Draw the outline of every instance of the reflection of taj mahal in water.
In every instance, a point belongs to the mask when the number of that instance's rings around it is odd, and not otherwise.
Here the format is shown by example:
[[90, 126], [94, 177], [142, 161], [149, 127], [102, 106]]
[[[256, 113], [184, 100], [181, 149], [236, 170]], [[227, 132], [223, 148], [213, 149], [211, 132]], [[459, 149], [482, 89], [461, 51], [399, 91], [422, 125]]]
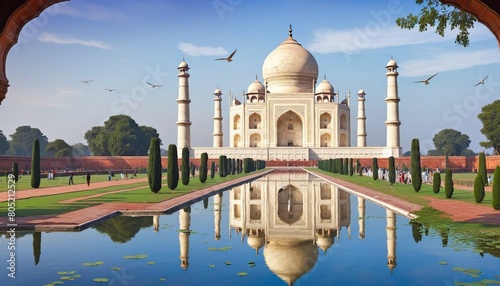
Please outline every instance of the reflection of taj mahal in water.
[[213, 147], [191, 147], [189, 97], [189, 66], [184, 60], [178, 67], [179, 86], [178, 111], [178, 148], [188, 147], [192, 149], [191, 156], [198, 159], [204, 151], [211, 158], [218, 158], [221, 154], [233, 158], [243, 158], [248, 157], [264, 160], [315, 160], [336, 157], [367, 158], [397, 156], [401, 155], [400, 139], [399, 102], [397, 82], [398, 73], [396, 61], [392, 59], [386, 64], [387, 87], [387, 118], [385, 122], [387, 137], [386, 147], [366, 147], [366, 139], [365, 92], [362, 88], [357, 95], [358, 106], [357, 117], [357, 147], [350, 146], [351, 136], [354, 129], [351, 125], [351, 101], [349, 93], [341, 102], [340, 96], [326, 77], [318, 84], [318, 64], [313, 55], [292, 37], [292, 31], [290, 26], [289, 36], [265, 58], [262, 68], [263, 83], [256, 78], [249, 86], [241, 101], [231, 95], [228, 124], [229, 128], [229, 147], [223, 147], [222, 114], [222, 91], [217, 88], [214, 92], [214, 116]]
[[[221, 235], [221, 218], [224, 214], [222, 210], [222, 194], [229, 196], [229, 235], [239, 235], [251, 248], [255, 249], [257, 255], [263, 255], [267, 267], [289, 285], [310, 271], [318, 261], [318, 256], [325, 254], [339, 237], [343, 228], [350, 239], [351, 220], [351, 194], [308, 173], [301, 171], [275, 171], [250, 183], [238, 186], [225, 193], [219, 193], [213, 196], [214, 210], [214, 238], [219, 239]], [[386, 210], [387, 253], [387, 265], [391, 271], [396, 265], [396, 214], [391, 210]], [[189, 265], [189, 233], [180, 231], [179, 235], [181, 268], [187, 269]], [[359, 239], [365, 238], [365, 199], [357, 198], [358, 211]], [[179, 211], [179, 222], [180, 230], [189, 230], [191, 218], [189, 206]]]

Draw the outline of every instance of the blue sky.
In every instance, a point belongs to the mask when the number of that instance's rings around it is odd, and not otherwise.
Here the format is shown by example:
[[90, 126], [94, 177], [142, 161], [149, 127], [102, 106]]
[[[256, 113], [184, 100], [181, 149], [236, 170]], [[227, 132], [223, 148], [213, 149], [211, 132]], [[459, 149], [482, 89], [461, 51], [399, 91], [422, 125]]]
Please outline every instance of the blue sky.
[[[400, 103], [401, 143], [404, 151], [409, 151], [412, 138], [419, 138], [422, 151], [433, 149], [432, 138], [441, 129], [452, 128], [468, 135], [472, 141], [470, 148], [477, 152], [484, 150], [478, 143], [486, 139], [480, 132], [482, 125], [477, 116], [483, 106], [500, 98], [500, 51], [498, 43], [492, 33], [479, 22], [471, 32], [471, 44], [466, 49], [454, 43], [455, 33], [449, 30], [444, 38], [435, 34], [433, 28], [423, 34], [413, 30], [402, 30], [394, 24], [396, 19], [421, 9], [412, 1], [328, 1], [324, 0], [286, 1], [212, 0], [208, 1], [128, 0], [70, 0], [53, 6], [24, 27], [17, 43], [8, 54], [6, 72], [11, 86], [0, 108], [0, 128], [8, 138], [18, 126], [27, 125], [38, 128], [51, 140], [62, 139], [71, 144], [86, 143], [83, 134], [94, 126], [102, 126], [111, 115], [128, 114], [139, 124], [157, 128], [164, 146], [177, 143], [177, 106], [178, 88], [177, 67], [184, 58], [190, 67], [190, 94], [192, 146], [213, 146], [213, 91], [218, 87], [223, 91], [224, 145], [228, 147], [228, 96], [230, 92], [239, 99], [256, 76], [262, 81], [262, 64], [268, 54], [287, 38], [289, 24], [293, 25], [293, 37], [313, 54], [319, 65], [319, 81], [326, 77], [343, 98], [351, 91], [352, 146], [356, 145], [357, 92], [361, 87], [366, 91], [367, 142], [368, 146], [385, 146], [386, 86], [385, 66], [392, 56], [398, 62], [400, 75], [398, 79]], [[213, 61], [218, 57], [225, 56], [238, 48], [233, 62]], [[418, 84], [413, 82], [424, 79], [439, 72], [429, 85]], [[145, 81], [164, 85], [152, 90]], [[485, 85], [473, 86], [488, 75]], [[109, 93], [106, 88], [119, 90]], [[94, 80], [87, 85], [83, 80]]]

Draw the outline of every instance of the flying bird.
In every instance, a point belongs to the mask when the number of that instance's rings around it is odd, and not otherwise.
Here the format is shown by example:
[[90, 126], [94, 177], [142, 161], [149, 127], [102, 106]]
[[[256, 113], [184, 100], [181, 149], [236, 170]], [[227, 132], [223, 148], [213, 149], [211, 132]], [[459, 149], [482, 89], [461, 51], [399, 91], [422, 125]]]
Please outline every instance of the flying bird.
[[227, 60], [225, 61], [230, 62], [232, 61], [232, 57], [233, 57], [237, 50], [236, 48], [235, 51], [234, 51], [226, 58], [218, 58], [214, 60]]
[[93, 80], [82, 80], [84, 81], [80, 81], [87, 84], [88, 86], [90, 82], [93, 82]]
[[487, 75], [486, 77], [476, 84], [473, 86], [477, 86], [481, 84], [485, 84], [485, 80], [489, 77]]
[[151, 82], [146, 81], [146, 83], [152, 87], [152, 88], [161, 87], [162, 87], [162, 85], [150, 83]]
[[435, 76], [439, 73], [439, 72], [433, 75], [427, 79], [425, 80], [416, 81], [413, 83], [422, 83], [420, 82], [424, 83], [424, 85], [430, 84], [429, 83], [429, 81]]
[[115, 89], [112, 89], [106, 88], [104, 89], [110, 92], [113, 92], [114, 91], [118, 93], [119, 93], [119, 91]]

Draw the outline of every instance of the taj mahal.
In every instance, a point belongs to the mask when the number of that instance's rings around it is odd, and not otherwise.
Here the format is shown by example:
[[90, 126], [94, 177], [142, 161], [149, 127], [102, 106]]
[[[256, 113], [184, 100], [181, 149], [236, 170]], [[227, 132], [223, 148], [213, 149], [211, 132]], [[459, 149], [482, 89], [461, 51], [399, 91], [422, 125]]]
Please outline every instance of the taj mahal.
[[218, 158], [221, 154], [233, 158], [250, 158], [271, 161], [316, 160], [339, 157], [349, 158], [397, 157], [401, 156], [398, 85], [397, 87], [398, 67], [396, 61], [391, 58], [386, 65], [387, 89], [386, 103], [387, 107], [386, 132], [387, 137], [386, 146], [370, 147], [366, 145], [365, 91], [361, 88], [357, 94], [357, 146], [349, 146], [354, 129], [351, 125], [351, 102], [350, 95], [341, 101], [333, 86], [326, 78], [318, 83], [318, 63], [312, 54], [293, 38], [291, 25], [288, 37], [265, 58], [262, 67], [263, 83], [256, 78], [248, 87], [242, 102], [234, 98], [230, 98], [229, 122], [229, 146], [223, 146], [222, 113], [222, 92], [218, 87], [214, 92], [213, 147], [191, 147], [189, 97], [189, 65], [183, 60], [178, 68], [179, 87], [178, 106], [178, 148], [188, 147], [192, 157], [199, 158], [205, 151], [210, 158]]

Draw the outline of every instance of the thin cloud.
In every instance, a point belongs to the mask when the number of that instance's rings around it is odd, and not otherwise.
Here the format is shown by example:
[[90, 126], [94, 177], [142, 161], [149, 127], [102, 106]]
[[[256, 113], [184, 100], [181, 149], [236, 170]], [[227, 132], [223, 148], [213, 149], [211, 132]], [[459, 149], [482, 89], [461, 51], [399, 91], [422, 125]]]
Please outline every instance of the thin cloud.
[[184, 54], [192, 56], [217, 56], [224, 55], [228, 54], [228, 51], [221, 47], [217, 47], [201, 46], [197, 46], [191, 43], [182, 42], [178, 43], [177, 48], [183, 52]]
[[109, 50], [112, 47], [102, 42], [95, 40], [84, 40], [65, 37], [56, 36], [56, 35], [44, 32], [38, 37], [38, 40], [44, 42], [49, 43], [62, 44], [66, 45], [75, 44], [91, 47]]
[[497, 48], [488, 49], [475, 51], [464, 51], [456, 52], [444, 51], [438, 54], [433, 54], [432, 57], [426, 59], [412, 60], [398, 63], [400, 76], [404, 77], [423, 76], [432, 74], [438, 71], [443, 72], [448, 71], [459, 70], [482, 65], [500, 63], [500, 55]]
[[[377, 49], [392, 47], [436, 43], [455, 42], [456, 30], [447, 30], [444, 37], [439, 36], [431, 29], [425, 32], [420, 32], [416, 29], [409, 30], [394, 26], [383, 27], [372, 26], [369, 28], [361, 28], [357, 27], [349, 29], [343, 30], [324, 29], [315, 31], [313, 38], [308, 46], [310, 51], [322, 54], [339, 53], [350, 54], [357, 54], [364, 50]], [[481, 24], [478, 27], [470, 30], [470, 40], [476, 42], [494, 38], [491, 32]]]
[[126, 18], [125, 14], [121, 13], [102, 5], [86, 3], [80, 3], [77, 9], [76, 7], [69, 5], [61, 5], [57, 13], [63, 15], [65, 15], [76, 18], [81, 18], [94, 21], [107, 21], [111, 20], [124, 19]]

